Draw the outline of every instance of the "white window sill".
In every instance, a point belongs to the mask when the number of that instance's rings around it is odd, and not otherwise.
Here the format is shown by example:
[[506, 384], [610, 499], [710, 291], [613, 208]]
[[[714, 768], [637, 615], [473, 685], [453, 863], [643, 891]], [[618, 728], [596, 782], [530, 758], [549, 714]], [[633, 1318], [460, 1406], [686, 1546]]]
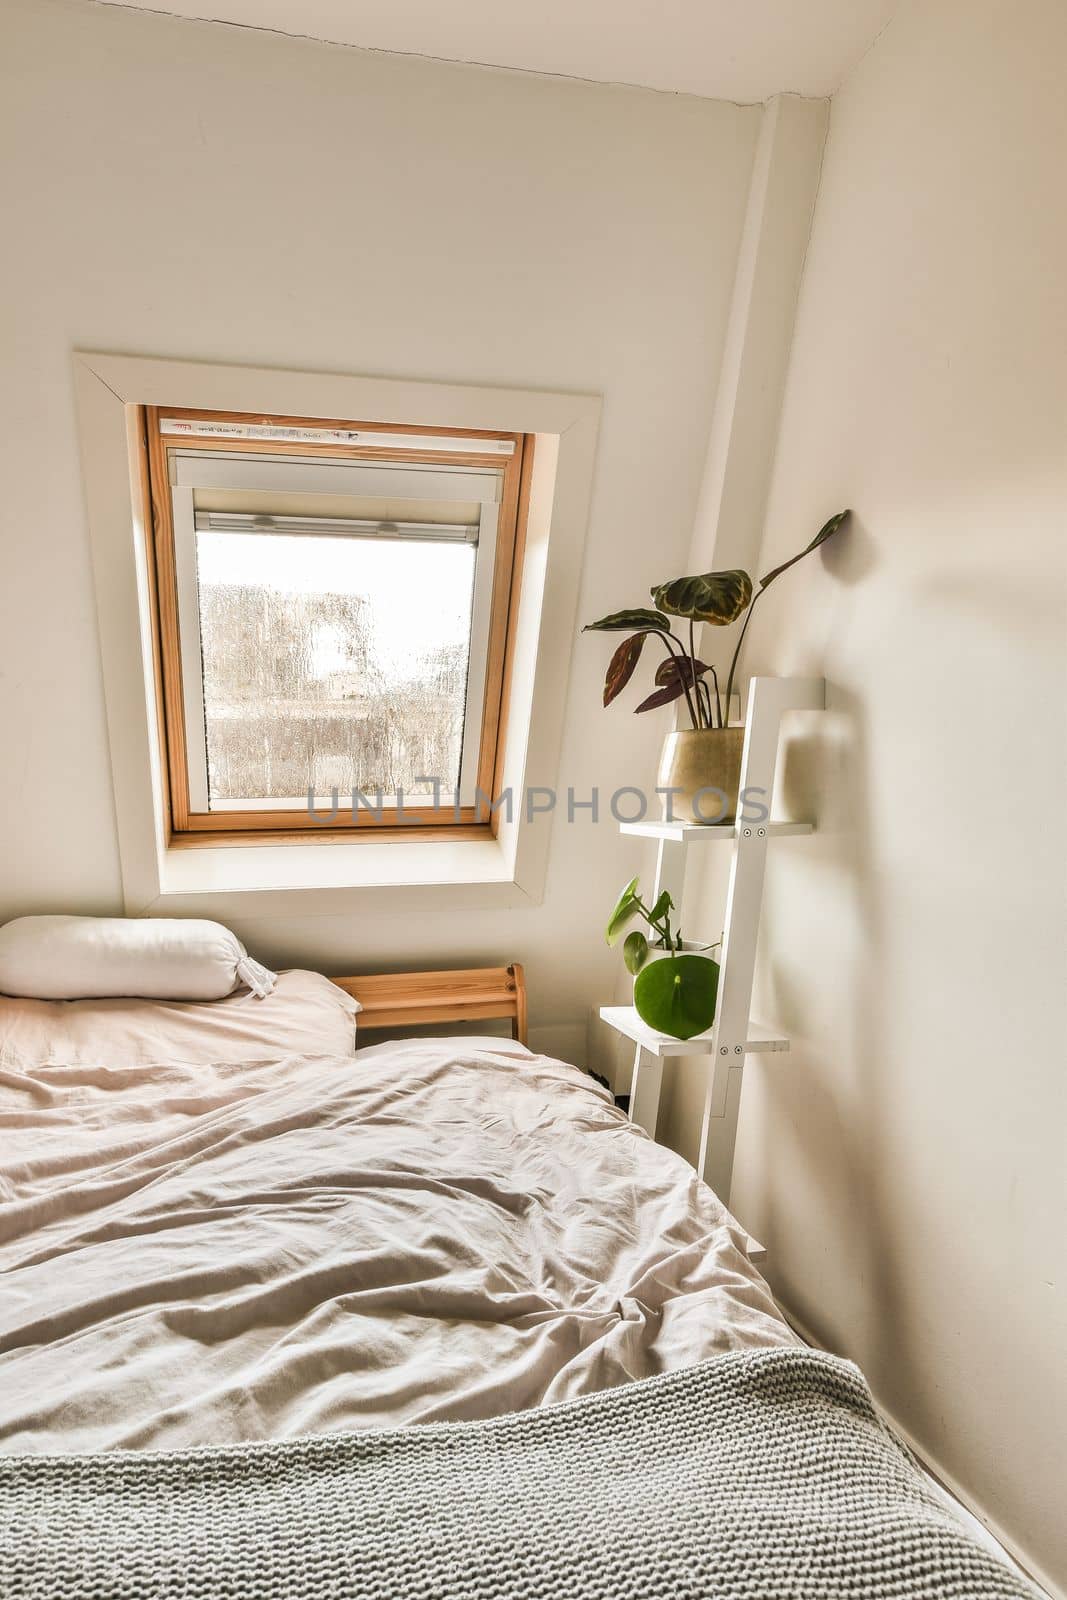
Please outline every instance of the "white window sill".
[[273, 911], [275, 897], [282, 897], [285, 911], [369, 909], [378, 895], [387, 895], [391, 907], [404, 892], [413, 907], [529, 904], [530, 895], [515, 878], [514, 840], [357, 843], [325, 842], [165, 850], [160, 858], [160, 893], [152, 914], [180, 914], [210, 895], [215, 906], [245, 913]]

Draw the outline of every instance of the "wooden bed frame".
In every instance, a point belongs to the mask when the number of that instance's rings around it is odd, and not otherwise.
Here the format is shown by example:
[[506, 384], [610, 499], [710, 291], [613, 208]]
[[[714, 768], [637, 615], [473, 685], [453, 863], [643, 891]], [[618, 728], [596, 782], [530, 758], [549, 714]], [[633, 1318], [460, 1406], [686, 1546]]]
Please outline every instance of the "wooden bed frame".
[[515, 963], [505, 967], [332, 977], [331, 981], [361, 1003], [360, 1026], [374, 1028], [493, 1019], [510, 1019], [513, 1038], [527, 1044], [527, 1004], [523, 966]]

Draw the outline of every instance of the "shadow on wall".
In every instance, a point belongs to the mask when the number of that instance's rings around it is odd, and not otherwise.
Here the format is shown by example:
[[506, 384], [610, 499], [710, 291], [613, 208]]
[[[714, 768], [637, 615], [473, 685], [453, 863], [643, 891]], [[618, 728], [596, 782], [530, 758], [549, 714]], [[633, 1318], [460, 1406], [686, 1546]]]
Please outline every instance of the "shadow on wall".
[[[886, 1122], [895, 1112], [886, 1042], [895, 1001], [885, 962], [885, 942], [876, 835], [870, 789], [864, 705], [849, 689], [827, 681], [827, 712], [810, 719], [810, 729], [785, 745], [781, 785], [788, 814], [818, 817], [818, 831], [793, 854], [778, 893], [796, 897], [807, 874], [835, 875], [838, 931], [820, 930], [816, 949], [837, 952], [837, 971], [806, 972], [802, 962], [774, 962], [764, 979], [768, 1007], [795, 1043], [784, 1071], [763, 1081], [754, 1224], [772, 1247], [769, 1276], [785, 1307], [817, 1342], [834, 1349], [841, 1320], [839, 1303], [833, 1326], [823, 1313], [820, 1282], [790, 1280], [774, 1269], [793, 1253], [772, 1248], [775, 1240], [786, 1241], [802, 1215], [823, 1228], [826, 1257], [847, 1265], [855, 1288], [848, 1325], [855, 1331], [846, 1353], [882, 1370], [889, 1364], [902, 1388], [918, 1382], [919, 1328], [909, 1316], [905, 1273], [899, 1271], [892, 1241], [900, 1231], [891, 1214], [899, 1207], [891, 1192]], [[819, 983], [835, 1020], [816, 1033], [845, 1042], [845, 1060], [826, 1060], [811, 1044], [812, 994], [808, 982]], [[847, 580], [858, 577], [854, 550], [849, 552]]]
[[860, 514], [852, 510], [845, 524], [836, 535], [819, 548], [817, 555], [824, 569], [839, 584], [845, 587], [854, 587], [867, 578], [879, 564], [876, 543], [866, 529]]

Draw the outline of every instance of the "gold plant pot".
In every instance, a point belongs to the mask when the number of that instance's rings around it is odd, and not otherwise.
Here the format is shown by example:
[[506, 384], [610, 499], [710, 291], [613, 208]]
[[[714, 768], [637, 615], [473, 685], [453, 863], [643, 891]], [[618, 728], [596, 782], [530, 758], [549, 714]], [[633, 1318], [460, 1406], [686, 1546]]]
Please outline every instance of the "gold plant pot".
[[664, 817], [687, 823], [709, 824], [733, 821], [736, 815], [744, 734], [744, 727], [730, 727], [723, 729], [694, 729], [677, 731], [668, 735], [663, 748], [657, 779], [658, 788], [676, 790], [672, 797], [663, 796]]

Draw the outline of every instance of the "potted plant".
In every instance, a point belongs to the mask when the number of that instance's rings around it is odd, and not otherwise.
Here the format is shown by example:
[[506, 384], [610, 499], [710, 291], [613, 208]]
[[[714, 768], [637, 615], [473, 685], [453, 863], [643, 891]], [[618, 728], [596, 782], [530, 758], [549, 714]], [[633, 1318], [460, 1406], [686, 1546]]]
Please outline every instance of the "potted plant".
[[633, 928], [626, 936], [623, 947], [624, 962], [634, 978], [634, 1005], [643, 1021], [658, 1031], [683, 1040], [705, 1031], [714, 1021], [720, 966], [707, 955], [694, 953], [670, 923], [675, 903], [665, 889], [650, 909], [641, 898], [638, 878], [632, 879], [623, 890], [610, 917], [606, 932], [607, 944], [614, 946], [625, 927], [639, 916], [647, 925], [649, 934]]
[[[638, 714], [684, 699], [689, 726], [667, 735], [656, 781], [661, 789], [672, 791], [670, 816], [679, 821], [706, 823], [733, 821], [736, 810], [745, 728], [726, 725], [742, 645], [757, 600], [780, 575], [830, 539], [850, 513], [846, 510], [834, 515], [802, 551], [764, 576], [755, 589], [747, 571], [735, 569], [677, 578], [651, 588], [654, 607], [618, 611], [585, 626], [584, 631], [623, 632], [627, 635], [614, 651], [604, 680], [603, 703], [606, 708], [628, 684], [640, 659], [646, 638], [655, 637], [665, 652], [655, 671], [655, 689], [635, 708]], [[744, 616], [722, 695], [715, 667], [697, 659], [693, 630], [697, 621], [725, 627], [739, 619]], [[672, 616], [689, 622], [685, 642], [671, 628]], [[711, 803], [701, 798], [705, 791], [720, 797]]]

